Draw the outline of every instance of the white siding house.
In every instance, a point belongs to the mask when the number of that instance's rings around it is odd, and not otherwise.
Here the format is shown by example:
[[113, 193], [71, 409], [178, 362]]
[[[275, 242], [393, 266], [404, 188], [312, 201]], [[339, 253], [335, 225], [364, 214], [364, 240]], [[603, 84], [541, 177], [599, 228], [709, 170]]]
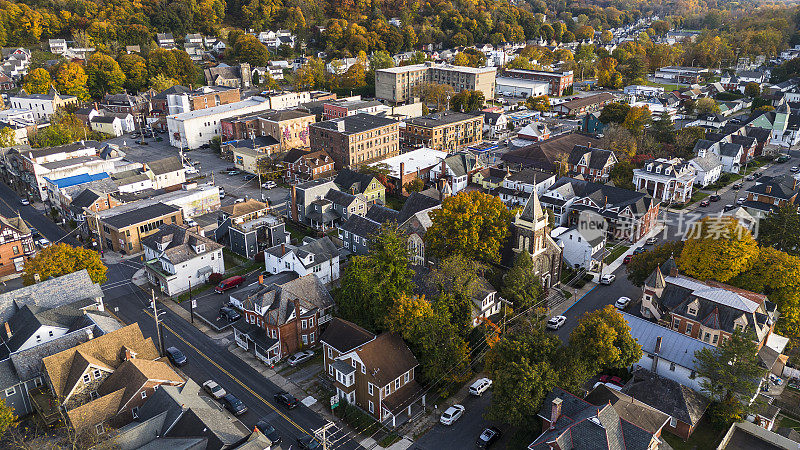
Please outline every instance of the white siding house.
[[265, 267], [267, 272], [274, 274], [285, 272], [294, 272], [300, 277], [313, 273], [325, 284], [339, 279], [339, 251], [328, 236], [318, 239], [306, 238], [301, 246], [296, 246], [288, 244], [283, 244], [272, 247], [265, 251]]

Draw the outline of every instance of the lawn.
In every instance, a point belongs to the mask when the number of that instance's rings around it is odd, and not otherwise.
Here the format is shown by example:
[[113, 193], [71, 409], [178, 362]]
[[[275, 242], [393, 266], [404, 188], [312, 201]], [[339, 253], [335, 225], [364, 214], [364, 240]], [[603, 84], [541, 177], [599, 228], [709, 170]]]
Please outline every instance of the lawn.
[[611, 249], [609, 254], [604, 258], [604, 263], [609, 264], [615, 261], [630, 248], [627, 246], [622, 244], [618, 244]]
[[717, 448], [723, 437], [726, 429], [720, 429], [711, 424], [707, 417], [703, 417], [688, 440], [684, 441], [680, 438], [666, 431], [662, 433], [662, 437], [673, 449], [678, 450], [713, 449]]
[[292, 242], [300, 243], [304, 237], [309, 236], [313, 236], [313, 231], [308, 228], [287, 220], [284, 222], [286, 231], [290, 233]]
[[677, 205], [673, 205], [672, 208], [677, 209], [682, 209], [692, 204], [700, 201], [704, 199], [711, 194], [699, 191], [700, 190], [695, 190], [691, 198], [688, 203]]
[[668, 84], [658, 83], [647, 80], [645, 83], [646, 86], [660, 87], [664, 88], [665, 92], [669, 92], [672, 91], [677, 90], [681, 87], [675, 84]]
[[797, 421], [791, 418], [784, 416], [780, 416], [781, 418], [777, 425], [780, 427], [784, 427], [796, 429], [800, 429], [800, 422]]

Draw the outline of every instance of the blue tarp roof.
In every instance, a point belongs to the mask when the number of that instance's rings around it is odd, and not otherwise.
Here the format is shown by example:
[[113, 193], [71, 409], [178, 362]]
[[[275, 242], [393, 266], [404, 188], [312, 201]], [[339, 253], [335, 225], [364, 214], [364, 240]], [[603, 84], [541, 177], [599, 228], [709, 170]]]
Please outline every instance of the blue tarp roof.
[[49, 182], [55, 184], [59, 189], [77, 185], [94, 181], [104, 179], [110, 177], [106, 172], [102, 172], [97, 174], [86, 174], [76, 175], [68, 177], [52, 180], [46, 177], [44, 178]]

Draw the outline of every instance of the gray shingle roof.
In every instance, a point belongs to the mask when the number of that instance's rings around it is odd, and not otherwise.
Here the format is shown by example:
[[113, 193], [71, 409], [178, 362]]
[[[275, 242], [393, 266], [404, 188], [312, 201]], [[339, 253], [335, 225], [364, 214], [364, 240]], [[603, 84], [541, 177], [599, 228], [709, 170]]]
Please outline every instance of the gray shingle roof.
[[623, 387], [622, 392], [633, 397], [638, 400], [687, 424], [694, 426], [699, 422], [710, 403], [709, 399], [697, 392], [670, 379], [662, 377], [652, 372], [641, 368], [634, 371], [632, 379]]
[[375, 335], [357, 325], [339, 318], [335, 318], [329, 323], [319, 340], [328, 344], [341, 353], [348, 352], [367, 343], [375, 338]]
[[103, 292], [99, 285], [92, 282], [87, 271], [83, 270], [52, 279], [45, 280], [39, 283], [8, 292], [0, 294], [0, 322], [7, 322], [22, 305], [37, 306], [44, 308], [52, 308], [80, 301], [90, 299], [93, 303], [95, 298], [103, 298]]
[[157, 218], [165, 216], [169, 214], [181, 211], [181, 209], [175, 206], [165, 204], [160, 202], [140, 208], [132, 210], [115, 215], [108, 216], [102, 219], [103, 222], [115, 228], [119, 229], [144, 222], [154, 220]]
[[154, 174], [159, 175], [165, 174], [177, 171], [183, 169], [183, 165], [180, 160], [178, 156], [169, 157], [153, 161], [146, 163], [147, 165]]
[[[179, 264], [194, 258], [223, 248], [224, 246], [210, 239], [193, 232], [189, 229], [172, 224], [166, 224], [161, 226], [157, 232], [141, 240], [142, 245], [146, 246], [153, 250], [159, 255], [163, 251], [163, 256], [173, 264]], [[203, 244], [205, 248], [202, 252], [196, 252], [194, 248], [200, 244]], [[157, 248], [160, 242], [162, 245], [162, 249]]]

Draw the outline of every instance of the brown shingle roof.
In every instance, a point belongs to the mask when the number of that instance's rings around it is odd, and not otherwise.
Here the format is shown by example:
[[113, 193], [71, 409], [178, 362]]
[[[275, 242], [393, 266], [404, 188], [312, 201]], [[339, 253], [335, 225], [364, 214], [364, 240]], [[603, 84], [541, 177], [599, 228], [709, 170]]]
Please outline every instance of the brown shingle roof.
[[261, 210], [267, 208], [267, 204], [253, 199], [248, 199], [248, 200], [223, 207], [219, 209], [233, 217], [237, 217]]
[[348, 352], [374, 339], [375, 335], [367, 330], [351, 322], [338, 318], [334, 318], [329, 324], [321, 336], [320, 340], [326, 343], [341, 353]]
[[120, 390], [125, 390], [120, 407], [124, 406], [142, 387], [148, 381], [160, 382], [181, 383], [185, 380], [175, 372], [168, 364], [160, 361], [144, 360], [136, 358], [131, 360], [126, 361], [115, 370], [101, 385], [98, 389], [98, 393], [102, 396], [110, 394]]
[[68, 385], [69, 380], [73, 378], [72, 373], [73, 363], [77, 364], [76, 369], [89, 363], [114, 369], [124, 362], [124, 346], [137, 353], [137, 358], [153, 360], [159, 358], [158, 352], [151, 338], [144, 338], [137, 324], [133, 324], [96, 338], [75, 347], [47, 357], [43, 359], [44, 368], [58, 396], [63, 396], [71, 390], [77, 380]]
[[405, 343], [399, 336], [388, 333], [383, 333], [357, 351], [359, 358], [372, 373], [367, 376], [368, 380], [381, 387], [393, 381], [404, 373], [417, 366], [418, 362]]
[[67, 415], [70, 423], [76, 430], [84, 429], [106, 421], [115, 415], [119, 409], [124, 396], [124, 389], [120, 389], [115, 391], [71, 410], [67, 411]]

